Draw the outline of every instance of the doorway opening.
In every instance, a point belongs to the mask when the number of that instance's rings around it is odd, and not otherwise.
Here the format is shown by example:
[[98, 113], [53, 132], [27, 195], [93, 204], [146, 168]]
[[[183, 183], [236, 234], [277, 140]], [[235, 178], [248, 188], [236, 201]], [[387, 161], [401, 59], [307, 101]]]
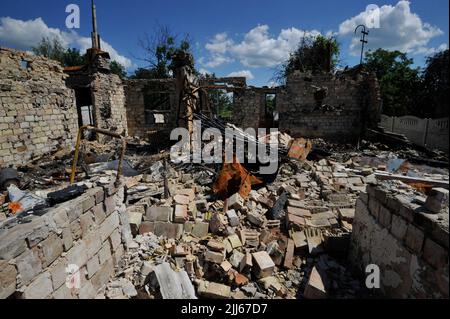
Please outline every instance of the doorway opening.
[[276, 94], [265, 94], [265, 118], [266, 128], [277, 128], [278, 126], [278, 115], [276, 103]]

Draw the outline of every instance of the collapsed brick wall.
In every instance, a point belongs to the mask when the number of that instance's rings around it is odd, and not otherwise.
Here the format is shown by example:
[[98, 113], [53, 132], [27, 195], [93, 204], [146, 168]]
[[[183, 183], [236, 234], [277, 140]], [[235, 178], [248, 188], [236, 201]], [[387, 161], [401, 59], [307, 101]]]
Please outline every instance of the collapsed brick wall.
[[380, 268], [380, 287], [384, 295], [390, 298], [449, 298], [449, 267], [448, 250], [449, 244], [448, 221], [448, 213], [435, 215], [427, 214], [420, 205], [412, 203], [412, 199], [400, 194], [394, 194], [380, 186], [369, 185], [366, 193], [362, 193], [357, 202], [353, 230], [350, 259], [355, 266], [363, 273], [368, 265], [375, 264]]
[[[340, 73], [339, 75], [325, 74], [311, 76], [296, 72], [288, 77], [285, 87], [281, 87], [277, 98], [277, 109], [279, 113], [279, 130], [289, 132], [294, 136], [299, 136], [311, 138], [346, 139], [355, 139], [361, 134], [364, 127], [377, 125], [381, 103], [376, 77], [359, 74], [350, 74]], [[327, 88], [327, 95], [319, 107], [315, 95], [316, 88]]]
[[246, 88], [235, 91], [234, 98], [233, 119], [233, 123], [242, 128], [252, 128], [257, 129], [260, 125], [262, 119], [265, 115], [265, 94], [256, 90], [250, 88]]
[[73, 147], [78, 125], [74, 92], [65, 86], [65, 75], [61, 66], [58, 62], [35, 56], [15, 50], [0, 48], [0, 167], [24, 165], [33, 159], [62, 147]]
[[[142, 138], [148, 138], [151, 132], [158, 131], [170, 130], [176, 127], [177, 113], [177, 107], [175, 89], [175, 79], [159, 79], [157, 80], [127, 80], [125, 85], [126, 99], [126, 113], [128, 121], [128, 131], [130, 136], [134, 136]], [[145, 100], [145, 94], [167, 94], [169, 99], [170, 109], [166, 110], [150, 110], [146, 111]], [[147, 120], [150, 113], [159, 114], [164, 116], [165, 123], [152, 123]]]
[[[84, 195], [51, 209], [43, 216], [34, 218], [31, 223], [21, 224], [6, 230], [0, 230], [0, 299], [9, 298], [36, 299], [50, 298], [59, 299], [91, 299], [107, 284], [119, 260], [132, 238], [126, 209], [123, 203], [124, 191], [123, 187], [118, 189], [111, 185], [104, 187], [99, 187], [88, 190]], [[66, 284], [68, 275], [67, 270], [74, 265], [80, 270], [80, 287], [73, 289], [69, 289]]]
[[97, 121], [97, 127], [114, 131], [120, 134], [126, 132], [128, 128], [127, 123], [127, 115], [125, 107], [125, 93], [123, 83], [119, 76], [113, 74], [109, 74], [97, 72], [92, 75], [92, 84], [91, 82], [94, 109], [96, 121]]

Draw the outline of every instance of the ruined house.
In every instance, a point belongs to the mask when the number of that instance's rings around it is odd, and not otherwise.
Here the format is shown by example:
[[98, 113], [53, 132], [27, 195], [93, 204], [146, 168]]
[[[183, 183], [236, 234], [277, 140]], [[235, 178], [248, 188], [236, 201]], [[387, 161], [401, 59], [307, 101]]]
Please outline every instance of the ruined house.
[[[10, 49], [0, 48], [0, 168], [24, 166], [46, 154], [62, 149], [72, 150], [80, 127], [89, 125], [159, 144], [169, 139], [171, 129], [182, 126], [191, 129], [194, 110], [212, 118], [218, 115], [208, 95], [209, 90], [223, 90], [233, 95], [232, 123], [243, 128], [276, 128], [295, 137], [320, 138], [342, 141], [354, 141], [363, 136], [366, 128], [375, 128], [379, 121], [381, 106], [378, 83], [373, 75], [364, 73], [359, 67], [339, 72], [312, 75], [293, 72], [282, 87], [248, 87], [245, 78], [199, 78], [194, 74], [191, 56], [179, 51], [176, 57], [174, 78], [150, 80], [123, 80], [109, 71], [109, 53], [101, 50], [95, 19], [91, 48], [87, 53], [89, 60], [86, 65], [63, 69], [57, 62]], [[260, 267], [258, 276], [272, 275], [275, 266], [290, 269], [294, 267], [294, 250], [315, 251], [319, 235], [308, 233], [311, 228], [326, 228], [327, 246], [340, 245], [341, 238], [348, 239], [353, 229], [351, 256], [353, 264], [363, 272], [368, 263], [376, 263], [388, 274], [382, 278], [384, 296], [402, 298], [438, 296], [448, 298], [448, 190], [439, 188], [426, 199], [414, 191], [389, 184], [385, 188], [372, 185], [374, 169], [360, 165], [356, 159], [345, 164], [324, 160], [313, 163], [308, 170], [285, 174], [281, 169], [284, 181], [253, 193], [247, 204], [237, 193], [228, 199], [227, 219], [237, 228], [243, 220], [254, 227], [222, 239], [238, 246], [253, 249], [262, 242], [270, 247], [272, 234], [264, 224], [281, 231], [280, 220], [267, 220], [261, 207], [274, 207], [285, 192], [286, 220], [293, 233], [279, 237], [280, 247], [273, 247], [271, 256], [267, 253], [233, 253], [229, 260], [234, 263], [242, 255], [234, 267], [240, 271], [250, 268], [253, 262]], [[143, 245], [133, 241], [132, 233], [163, 235], [172, 239], [180, 239], [184, 231], [198, 238], [207, 237], [215, 222], [221, 225], [224, 201], [211, 202], [191, 184], [189, 174], [181, 174], [180, 180], [186, 179], [173, 206], [157, 206], [150, 195], [131, 204], [125, 200], [125, 196], [131, 197], [156, 185], [129, 179], [126, 187], [99, 181], [81, 196], [53, 207], [43, 216], [33, 216], [31, 222], [0, 230], [0, 298], [92, 298], [107, 285], [122, 257]], [[205, 256], [206, 261], [230, 270], [232, 266], [225, 258], [222, 245], [210, 240]], [[85, 275], [75, 295], [65, 285], [66, 267], [71, 264], [79, 265]], [[306, 297], [327, 297], [318, 272], [314, 267], [305, 292]], [[199, 285], [199, 296], [227, 298], [231, 296], [230, 288], [221, 284], [210, 283], [215, 289]], [[269, 281], [269, 288], [282, 297], [285, 289]], [[185, 251], [170, 245], [171, 255], [184, 256]], [[234, 281], [248, 282], [246, 277], [231, 271]], [[186, 259], [186, 270], [194, 272], [194, 261]], [[345, 233], [336, 237], [328, 232], [337, 228]], [[442, 188], [448, 177], [434, 182]], [[269, 98], [275, 98], [275, 110], [268, 104]], [[214, 218], [206, 219], [210, 209], [216, 212]]]

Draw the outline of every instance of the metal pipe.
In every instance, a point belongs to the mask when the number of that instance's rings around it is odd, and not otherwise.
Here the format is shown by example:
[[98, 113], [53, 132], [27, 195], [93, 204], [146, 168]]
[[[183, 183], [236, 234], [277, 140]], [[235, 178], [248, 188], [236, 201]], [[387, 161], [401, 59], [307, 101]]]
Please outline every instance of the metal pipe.
[[76, 169], [79, 157], [79, 150], [81, 145], [83, 132], [86, 130], [91, 130], [97, 133], [119, 139], [122, 141], [122, 148], [118, 164], [117, 175], [115, 185], [118, 186], [123, 169], [123, 162], [126, 151], [127, 146], [127, 142], [126, 138], [117, 133], [112, 132], [107, 130], [98, 128], [88, 125], [79, 128], [73, 163], [72, 165], [72, 169], [70, 181], [70, 184], [73, 184], [75, 181]]
[[83, 127], [80, 127], [77, 137], [77, 140], [75, 150], [74, 158], [72, 166], [72, 170], [71, 175], [70, 184], [73, 184], [75, 180], [76, 168], [78, 160], [79, 154], [79, 150], [81, 142], [82, 134], [86, 128], [86, 126], [81, 126]]

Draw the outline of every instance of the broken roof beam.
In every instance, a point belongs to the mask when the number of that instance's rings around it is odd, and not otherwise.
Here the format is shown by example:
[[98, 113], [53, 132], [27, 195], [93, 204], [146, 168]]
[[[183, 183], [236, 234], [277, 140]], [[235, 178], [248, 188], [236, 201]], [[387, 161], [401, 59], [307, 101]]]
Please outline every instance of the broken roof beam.
[[446, 189], [449, 189], [449, 181], [447, 180], [435, 180], [426, 178], [414, 177], [399, 175], [390, 174], [385, 172], [377, 171], [374, 174], [377, 179], [382, 180], [398, 180], [408, 184], [409, 183], [419, 183], [428, 184], [432, 186], [442, 187]]

